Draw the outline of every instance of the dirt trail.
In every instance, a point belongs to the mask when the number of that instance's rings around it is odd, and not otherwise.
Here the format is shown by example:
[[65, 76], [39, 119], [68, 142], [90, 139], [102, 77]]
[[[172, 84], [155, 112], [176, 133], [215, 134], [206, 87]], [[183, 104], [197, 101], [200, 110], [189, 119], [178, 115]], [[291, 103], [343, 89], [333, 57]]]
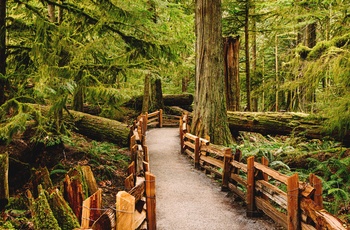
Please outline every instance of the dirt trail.
[[246, 218], [246, 209], [239, 204], [235, 203], [225, 192], [221, 192], [220, 185], [192, 166], [190, 159], [186, 156], [180, 154], [180, 148], [178, 128], [161, 128], [148, 131], [147, 136], [147, 145], [149, 149], [150, 157], [150, 169], [152, 173], [156, 175], [157, 219], [157, 230], [212, 230], [216, 229], [229, 230], [251, 230], [278, 229], [268, 220], [258, 218], [250, 219]]

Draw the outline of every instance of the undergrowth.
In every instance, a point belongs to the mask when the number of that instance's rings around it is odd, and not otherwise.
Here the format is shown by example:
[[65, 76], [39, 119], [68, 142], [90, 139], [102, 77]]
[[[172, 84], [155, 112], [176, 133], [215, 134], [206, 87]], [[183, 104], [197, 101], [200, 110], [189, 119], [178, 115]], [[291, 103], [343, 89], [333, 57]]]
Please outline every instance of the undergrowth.
[[316, 174], [323, 181], [323, 192], [324, 206], [326, 210], [342, 219], [348, 223], [350, 222], [350, 149], [342, 147], [339, 143], [331, 141], [321, 140], [306, 140], [302, 138], [279, 136], [275, 137], [267, 136], [267, 137], [254, 133], [241, 133], [239, 143], [231, 148], [235, 149], [237, 148], [242, 151], [242, 161], [245, 162], [248, 157], [255, 156], [255, 161], [260, 162], [262, 157], [268, 158], [270, 167], [286, 175], [291, 175], [297, 171], [300, 181], [307, 181], [309, 174], [312, 173]]

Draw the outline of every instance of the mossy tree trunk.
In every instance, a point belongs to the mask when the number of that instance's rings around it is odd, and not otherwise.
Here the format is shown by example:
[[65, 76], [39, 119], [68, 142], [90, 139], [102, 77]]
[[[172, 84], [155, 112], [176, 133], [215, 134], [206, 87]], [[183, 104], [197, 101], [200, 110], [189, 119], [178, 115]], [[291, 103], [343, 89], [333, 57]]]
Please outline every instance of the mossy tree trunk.
[[3, 210], [8, 203], [9, 197], [9, 192], [8, 175], [9, 161], [8, 157], [8, 153], [3, 153], [5, 154], [0, 154], [0, 211]]
[[210, 142], [217, 144], [227, 145], [232, 143], [232, 138], [227, 121], [225, 93], [225, 82], [223, 70], [224, 65], [223, 58], [223, 48], [221, 28], [221, 0], [216, 0], [212, 1], [196, 0], [196, 10], [195, 12], [196, 24], [196, 84], [195, 101], [192, 125], [192, 133], [198, 136], [205, 137], [210, 137]]
[[150, 77], [148, 73], [145, 77], [144, 84], [144, 90], [142, 106], [142, 113], [150, 112], [149, 111], [150, 94]]

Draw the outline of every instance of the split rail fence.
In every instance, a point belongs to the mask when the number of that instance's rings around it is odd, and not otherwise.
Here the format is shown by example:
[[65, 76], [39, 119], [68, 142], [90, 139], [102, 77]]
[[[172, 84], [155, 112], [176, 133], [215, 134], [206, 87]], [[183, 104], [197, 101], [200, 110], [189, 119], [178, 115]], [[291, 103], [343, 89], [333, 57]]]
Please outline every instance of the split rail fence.
[[[109, 226], [110, 229], [123, 230], [145, 229], [152, 230], [156, 230], [156, 207], [155, 176], [149, 170], [149, 160], [148, 149], [146, 145], [146, 132], [148, 126], [163, 127], [163, 111], [161, 110], [152, 113], [140, 115], [131, 127], [130, 144], [131, 158], [131, 162], [128, 168], [128, 176], [125, 180], [125, 187], [127, 191], [119, 191], [116, 196], [116, 205], [115, 210], [109, 209], [101, 214], [102, 190], [100, 189], [87, 199], [83, 201], [82, 215], [81, 220], [81, 229], [107, 229], [103, 226]], [[96, 226], [100, 223], [105, 223], [101, 226]], [[92, 220], [98, 220], [93, 222]]]
[[231, 148], [211, 144], [208, 140], [198, 137], [189, 133], [190, 128], [188, 115], [184, 114], [180, 120], [180, 130], [181, 152], [190, 156], [194, 161], [195, 167], [199, 169], [205, 169], [206, 173], [211, 172], [222, 179], [222, 190], [230, 190], [240, 197], [247, 205], [247, 209], [246, 213], [248, 217], [253, 217], [258, 216], [264, 213], [280, 225], [289, 230], [336, 229], [346, 229], [340, 220], [323, 209], [322, 188], [322, 182], [316, 175], [310, 174], [309, 179], [309, 183], [299, 181], [297, 172], [291, 176], [284, 175], [268, 167], [269, 162], [266, 158], [262, 158], [262, 163], [255, 162], [254, 157], [249, 157], [246, 164], [241, 162], [242, 153], [237, 149], [233, 155]]

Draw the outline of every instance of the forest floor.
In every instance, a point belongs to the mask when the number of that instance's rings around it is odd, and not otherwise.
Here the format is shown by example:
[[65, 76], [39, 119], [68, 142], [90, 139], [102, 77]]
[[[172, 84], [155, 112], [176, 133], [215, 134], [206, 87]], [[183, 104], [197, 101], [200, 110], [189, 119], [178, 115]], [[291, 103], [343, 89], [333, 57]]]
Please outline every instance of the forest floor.
[[168, 230], [175, 229], [179, 230], [186, 229], [198, 229], [202, 230], [225, 229], [238, 229], [242, 230], [249, 229], [281, 229], [266, 217], [258, 218], [246, 218], [246, 210], [242, 202], [237, 201], [233, 195], [229, 193], [221, 191], [221, 187], [215, 180], [199, 170], [194, 169], [193, 165], [188, 157], [180, 154], [180, 144], [178, 128], [163, 128], [161, 129], [151, 129], [147, 134], [147, 145], [149, 149], [150, 157], [150, 170], [156, 177], [157, 213], [157, 226], [160, 230], [164, 229]]

